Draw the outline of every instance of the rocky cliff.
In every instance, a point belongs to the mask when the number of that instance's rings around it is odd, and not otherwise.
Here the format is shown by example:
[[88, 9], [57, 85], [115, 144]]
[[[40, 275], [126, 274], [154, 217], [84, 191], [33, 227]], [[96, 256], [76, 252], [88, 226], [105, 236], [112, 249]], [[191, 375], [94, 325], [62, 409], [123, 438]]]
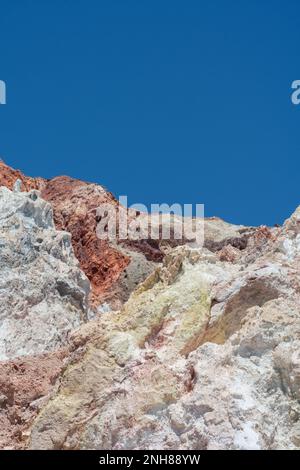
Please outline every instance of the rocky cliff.
[[68, 333], [87, 319], [88, 305], [89, 282], [79, 268], [79, 264], [73, 253], [70, 234], [66, 232], [59, 232], [54, 227], [51, 206], [39, 197], [39, 193], [35, 190], [25, 193], [19, 191], [16, 184], [13, 192], [4, 187], [0, 188], [0, 351], [0, 361], [30, 354], [35, 354], [55, 349], [66, 341]]
[[[300, 449], [300, 267], [300, 213], [299, 209], [280, 227], [274, 229], [233, 226], [218, 219], [204, 220], [204, 247], [193, 247], [183, 241], [180, 247], [170, 239], [153, 243], [147, 238], [135, 244], [99, 242], [95, 233], [94, 209], [101, 199], [115, 199], [101, 187], [63, 177], [49, 181], [27, 179], [4, 165], [0, 168], [0, 181], [11, 189], [17, 178], [23, 179], [25, 192], [11, 191], [3, 187], [0, 192], [0, 300], [0, 448], [64, 449]], [[91, 282], [92, 293], [89, 298], [87, 277], [80, 270], [74, 255]], [[56, 229], [70, 229], [71, 236]], [[108, 308], [98, 308], [106, 299]]]
[[[95, 310], [104, 303], [108, 303], [112, 308], [117, 309], [127, 300], [133, 289], [150, 274], [157, 264], [163, 260], [166, 247], [177, 245], [171, 240], [154, 240], [146, 234], [144, 239], [134, 241], [120, 240], [113, 242], [98, 239], [96, 233], [98, 207], [106, 203], [118, 207], [118, 202], [113, 195], [100, 185], [88, 183], [65, 176], [57, 177], [49, 180], [24, 176], [20, 171], [12, 169], [0, 160], [0, 184], [11, 189], [18, 178], [21, 182], [21, 189], [27, 191], [31, 189], [40, 189], [41, 197], [51, 204], [53, 211], [55, 227], [59, 230], [64, 230], [70, 233], [75, 256], [79, 261], [81, 268], [91, 282], [90, 304]], [[206, 246], [215, 251], [226, 245], [234, 246], [240, 248], [245, 247], [250, 231], [244, 227], [229, 224], [217, 218], [205, 220], [205, 229], [204, 233]], [[156, 219], [151, 221], [152, 225], [161, 225]], [[131, 220], [137, 217], [134, 211], [130, 215]]]

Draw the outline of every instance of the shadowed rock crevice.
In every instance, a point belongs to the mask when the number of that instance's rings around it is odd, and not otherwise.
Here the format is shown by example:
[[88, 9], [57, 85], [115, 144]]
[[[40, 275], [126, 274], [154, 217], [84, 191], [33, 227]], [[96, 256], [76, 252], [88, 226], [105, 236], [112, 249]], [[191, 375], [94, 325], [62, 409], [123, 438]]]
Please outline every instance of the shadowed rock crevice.
[[279, 290], [267, 279], [251, 279], [235, 293], [233, 293], [227, 301], [225, 305], [220, 305], [217, 301], [213, 301], [212, 307], [212, 311], [221, 309], [221, 312], [217, 314], [218, 318], [214, 321], [212, 313], [211, 316], [211, 320], [202, 342], [214, 342], [222, 345], [229, 338], [240, 329], [246, 316], [249, 308], [256, 306], [260, 307], [270, 300], [278, 298], [281, 295]]

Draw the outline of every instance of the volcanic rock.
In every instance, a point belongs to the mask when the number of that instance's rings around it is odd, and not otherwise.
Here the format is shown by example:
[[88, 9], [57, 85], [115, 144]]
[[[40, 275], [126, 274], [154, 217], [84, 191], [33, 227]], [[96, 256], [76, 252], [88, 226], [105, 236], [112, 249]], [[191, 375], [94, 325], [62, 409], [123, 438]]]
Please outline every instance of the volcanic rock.
[[[103, 204], [109, 204], [117, 209], [121, 206], [111, 193], [99, 185], [85, 182], [65, 176], [56, 177], [50, 180], [27, 177], [0, 161], [0, 184], [11, 189], [18, 178], [21, 182], [21, 189], [25, 191], [32, 189], [40, 189], [42, 198], [51, 203], [53, 211], [55, 225], [58, 230], [64, 230], [70, 233], [75, 255], [79, 261], [81, 268], [91, 282], [90, 304], [96, 311], [104, 303], [110, 308], [117, 309], [121, 307], [135, 287], [147, 277], [163, 259], [168, 248], [189, 243], [189, 237], [176, 240], [170, 231], [170, 236], [162, 239], [162, 231], [168, 221], [165, 215], [152, 214], [148, 215], [131, 210], [128, 213], [129, 221], [136, 223], [137, 230], [145, 231], [144, 237], [140, 236], [136, 240], [128, 239], [104, 240], [98, 239], [96, 230], [98, 222], [97, 211]], [[185, 223], [190, 234], [196, 229], [203, 231], [204, 235], [203, 244], [212, 251], [219, 251], [225, 246], [234, 246], [238, 251], [246, 248], [249, 237], [253, 234], [253, 229], [227, 223], [219, 218], [198, 219], [186, 218]], [[148, 223], [159, 236], [154, 239], [148, 231]], [[175, 220], [175, 226], [182, 223], [182, 217], [177, 216]]]
[[[165, 258], [164, 263], [135, 291], [119, 313], [114, 315], [104, 314], [101, 319], [88, 323], [72, 334], [73, 349], [85, 347], [85, 352], [75, 364], [65, 370], [60, 386], [33, 425], [28, 443], [30, 448], [89, 449], [292, 449], [299, 448], [299, 407], [300, 379], [299, 373], [300, 307], [298, 257], [298, 217], [294, 215], [261, 254], [261, 244], [253, 264], [221, 262], [215, 254], [204, 249], [177, 248]], [[289, 246], [282, 251], [282, 241]]]
[[[300, 207], [282, 226], [271, 229], [266, 227], [252, 228], [231, 225], [219, 219], [187, 219], [187, 225], [204, 229], [203, 246], [187, 237], [178, 242], [171, 234], [170, 238], [104, 241], [97, 237], [97, 208], [102, 201], [112, 203], [120, 210], [118, 202], [100, 186], [62, 177], [50, 181], [25, 179], [21, 188], [15, 181], [20, 174], [2, 165], [5, 184], [14, 190], [0, 188], [0, 349], [2, 361], [0, 365], [0, 448], [29, 449], [102, 449], [131, 450], [172, 449], [187, 450], [220, 449], [300, 449]], [[146, 214], [130, 213], [131, 220], [139, 225], [141, 233], [148, 224]], [[151, 214], [152, 224], [160, 231], [165, 227], [166, 219]], [[88, 305], [89, 284], [76, 259], [74, 252], [91, 280], [93, 291]], [[50, 203], [40, 198], [37, 187]], [[57, 227], [67, 229], [70, 233], [58, 231]], [[53, 224], [51, 204], [53, 209], [56, 229]], [[173, 222], [181, 224], [177, 215]]]
[[87, 319], [89, 284], [88, 280], [80, 270], [72, 248], [70, 235], [66, 232], [57, 231], [54, 226], [50, 204], [41, 199], [37, 190], [32, 190], [28, 193], [17, 192], [17, 184], [13, 192], [5, 187], [0, 188], [0, 351], [0, 360], [10, 359], [23, 355], [30, 355], [56, 349], [65, 342], [69, 332]]

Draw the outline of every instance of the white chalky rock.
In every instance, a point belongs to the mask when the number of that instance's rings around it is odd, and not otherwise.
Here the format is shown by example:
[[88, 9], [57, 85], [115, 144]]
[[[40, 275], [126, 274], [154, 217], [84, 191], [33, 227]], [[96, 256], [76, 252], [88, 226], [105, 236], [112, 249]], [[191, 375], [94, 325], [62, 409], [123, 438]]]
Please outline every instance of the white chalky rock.
[[13, 192], [4, 187], [0, 187], [0, 360], [7, 360], [18, 356], [41, 353], [58, 347], [64, 344], [69, 331], [80, 325], [86, 318], [89, 283], [86, 277], [80, 270], [72, 249], [70, 235], [56, 230], [54, 226], [51, 206], [39, 197], [39, 193], [35, 189], [26, 194], [19, 191], [19, 185], [16, 184]]

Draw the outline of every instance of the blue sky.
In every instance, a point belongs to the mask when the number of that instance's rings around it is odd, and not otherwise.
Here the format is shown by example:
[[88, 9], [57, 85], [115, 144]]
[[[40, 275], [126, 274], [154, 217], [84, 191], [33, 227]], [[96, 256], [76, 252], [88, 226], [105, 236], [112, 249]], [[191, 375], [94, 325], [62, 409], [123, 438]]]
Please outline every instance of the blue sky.
[[280, 223], [299, 205], [300, 187], [299, 181], [300, 157], [300, 107], [291, 104], [291, 82], [300, 78], [300, 1], [256, 0], [150, 1], [42, 0], [0, 0], [0, 79], [7, 83], [7, 105], [0, 107], [0, 155], [8, 164], [21, 169], [28, 174], [49, 177], [65, 174], [102, 184], [117, 195], [127, 194], [130, 203], [205, 203], [206, 215], [217, 215], [231, 222], [256, 225]]

